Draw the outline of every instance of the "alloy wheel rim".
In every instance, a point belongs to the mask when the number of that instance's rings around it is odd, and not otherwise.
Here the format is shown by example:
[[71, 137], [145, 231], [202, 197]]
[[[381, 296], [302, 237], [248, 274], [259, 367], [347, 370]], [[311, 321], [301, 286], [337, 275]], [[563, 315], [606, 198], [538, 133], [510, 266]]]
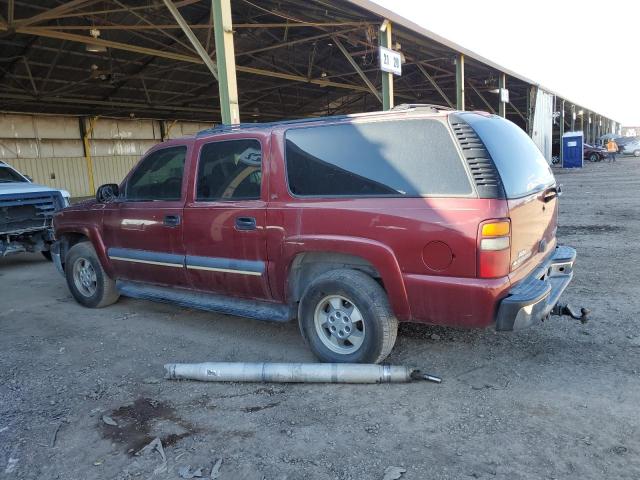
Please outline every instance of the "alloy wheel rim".
[[360, 311], [353, 302], [344, 296], [336, 295], [330, 295], [323, 298], [317, 305], [314, 314], [314, 325], [319, 338], [326, 347], [335, 353], [346, 355], [354, 353], [360, 349], [364, 341], [365, 335], [365, 326], [364, 319]]
[[77, 290], [85, 297], [91, 297], [97, 292], [97, 278], [95, 270], [89, 260], [85, 258], [78, 258], [73, 265], [73, 279]]

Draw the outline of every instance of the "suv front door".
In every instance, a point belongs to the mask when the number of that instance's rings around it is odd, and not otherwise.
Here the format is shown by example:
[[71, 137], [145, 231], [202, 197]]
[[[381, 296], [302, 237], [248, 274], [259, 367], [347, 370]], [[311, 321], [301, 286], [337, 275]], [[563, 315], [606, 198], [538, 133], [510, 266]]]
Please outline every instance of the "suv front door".
[[182, 241], [184, 196], [188, 182], [185, 173], [189, 150], [187, 145], [175, 145], [152, 151], [144, 158], [129, 175], [123, 185], [121, 197], [118, 201], [106, 205], [103, 220], [103, 236], [108, 255], [111, 261], [117, 278], [156, 284], [188, 286], [184, 262], [185, 254]]
[[204, 140], [194, 146], [196, 151], [200, 150], [192, 198], [184, 206], [184, 226], [187, 274], [193, 288], [200, 290], [247, 298], [270, 299], [267, 277], [266, 240], [265, 230], [266, 216], [266, 193], [262, 187], [262, 167], [265, 163], [263, 152], [268, 152], [267, 139], [258, 137], [212, 141]]

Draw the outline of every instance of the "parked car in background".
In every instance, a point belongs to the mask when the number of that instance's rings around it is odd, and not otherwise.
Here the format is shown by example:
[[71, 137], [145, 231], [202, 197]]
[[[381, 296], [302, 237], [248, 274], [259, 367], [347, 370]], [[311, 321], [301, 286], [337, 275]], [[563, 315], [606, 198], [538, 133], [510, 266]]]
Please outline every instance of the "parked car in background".
[[599, 147], [584, 143], [583, 146], [583, 155], [584, 159], [593, 162], [598, 162], [607, 157], [607, 152], [606, 148]]
[[616, 137], [614, 140], [618, 146], [618, 151], [620, 154], [624, 154], [624, 148], [627, 144], [640, 142], [640, 138], [638, 137]]
[[53, 242], [52, 220], [54, 213], [69, 205], [69, 192], [33, 183], [30, 178], [22, 174], [6, 163], [0, 161], [0, 257], [15, 253], [28, 252], [41, 252], [46, 258], [51, 259], [50, 247]]
[[513, 123], [495, 115], [411, 106], [392, 111], [297, 121], [215, 128], [191, 137], [172, 140], [153, 147], [121, 183], [100, 186], [96, 199], [71, 206], [54, 216], [57, 241], [53, 250], [55, 265], [64, 273], [71, 293], [80, 304], [92, 308], [110, 305], [123, 295], [271, 321], [297, 320], [303, 336], [317, 357], [328, 362], [380, 362], [390, 353], [396, 339], [398, 321], [469, 327], [492, 327], [500, 331], [519, 330], [549, 317], [572, 277], [576, 250], [556, 243], [559, 188], [548, 164], [528, 135]]
[[622, 154], [628, 155], [632, 155], [636, 157], [640, 157], [640, 141], [635, 140], [637, 141], [626, 143], [626, 144], [622, 146]]

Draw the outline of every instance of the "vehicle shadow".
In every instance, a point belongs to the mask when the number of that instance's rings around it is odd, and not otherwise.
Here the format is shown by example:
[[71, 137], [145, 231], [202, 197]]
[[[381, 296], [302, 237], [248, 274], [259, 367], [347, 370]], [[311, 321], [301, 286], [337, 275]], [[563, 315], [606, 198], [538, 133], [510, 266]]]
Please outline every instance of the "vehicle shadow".
[[22, 254], [9, 255], [4, 257], [0, 257], [0, 267], [7, 267], [25, 265], [29, 265], [37, 263], [51, 263], [46, 259], [39, 253], [20, 253]]

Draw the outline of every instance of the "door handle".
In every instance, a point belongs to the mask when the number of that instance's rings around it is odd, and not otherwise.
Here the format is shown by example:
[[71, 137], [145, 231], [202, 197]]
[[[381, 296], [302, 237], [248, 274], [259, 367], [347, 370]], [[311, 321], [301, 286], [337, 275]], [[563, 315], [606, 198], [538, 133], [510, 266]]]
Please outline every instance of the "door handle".
[[547, 203], [559, 196], [559, 193], [557, 189], [550, 189], [543, 195], [542, 199], [544, 203]]
[[257, 225], [255, 217], [236, 217], [235, 223], [237, 230], [255, 230]]
[[180, 225], [180, 216], [178, 215], [165, 215], [164, 217], [163, 224], [166, 226], [174, 227]]

